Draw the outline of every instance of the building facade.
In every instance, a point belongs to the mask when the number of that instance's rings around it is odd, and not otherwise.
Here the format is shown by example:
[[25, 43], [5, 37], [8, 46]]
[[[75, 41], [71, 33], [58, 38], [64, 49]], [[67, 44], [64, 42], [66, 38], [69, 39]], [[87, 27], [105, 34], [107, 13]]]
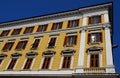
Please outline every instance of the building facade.
[[59, 78], [92, 78], [90, 77], [97, 78], [117, 78], [119, 74], [116, 74], [115, 69], [113, 62], [112, 49], [111, 36], [112, 24], [111, 17], [112, 17], [111, 13], [112, 7], [112, 3], [106, 3], [108, 4], [104, 4], [93, 6], [82, 8], [76, 10], [54, 14], [37, 17], [14, 21], [0, 24], [0, 76], [8, 76], [6, 77], [15, 76], [19, 76], [17, 77], [23, 76], [32, 78], [36, 78], [40, 77], [44, 78], [48, 77]]

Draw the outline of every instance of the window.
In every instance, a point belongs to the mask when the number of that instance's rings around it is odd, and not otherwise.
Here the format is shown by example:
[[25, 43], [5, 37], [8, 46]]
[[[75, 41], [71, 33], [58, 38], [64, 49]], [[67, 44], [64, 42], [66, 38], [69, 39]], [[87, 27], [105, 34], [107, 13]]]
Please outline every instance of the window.
[[43, 66], [42, 64], [42, 69], [49, 69], [51, 58], [50, 56], [46, 56], [44, 59]]
[[0, 36], [0, 37], [5, 36], [7, 36], [9, 34], [10, 30], [3, 30], [3, 31]]
[[102, 42], [102, 33], [101, 32], [98, 32], [94, 33], [89, 33], [88, 36], [88, 43], [93, 43]]
[[64, 69], [69, 68], [70, 68], [71, 60], [71, 56], [64, 56], [62, 67], [63, 69], [66, 68]]
[[25, 65], [23, 69], [27, 70], [30, 69], [30, 68], [32, 64], [33, 58], [27, 58]]
[[51, 48], [55, 46], [56, 41], [56, 37], [52, 37], [54, 38], [51, 38], [49, 43], [48, 48]]
[[34, 43], [32, 45], [31, 49], [37, 49], [40, 42], [40, 39], [35, 39]]
[[77, 36], [76, 35], [73, 35], [65, 37], [64, 46], [73, 46], [77, 44]]
[[25, 32], [24, 30], [24, 34], [28, 33], [32, 33], [32, 32], [34, 28], [35, 27], [26, 27]]
[[37, 32], [42, 32], [47, 30], [47, 28], [48, 24], [44, 25], [41, 25], [38, 27]]
[[12, 58], [12, 59], [7, 69], [10, 70], [12, 70], [14, 67], [17, 61], [17, 58]]
[[16, 50], [20, 50], [25, 49], [26, 45], [28, 41], [27, 40], [25, 41], [19, 41], [19, 42], [16, 47]]
[[52, 27], [52, 30], [57, 30], [62, 28], [62, 22], [58, 22], [60, 23], [54, 23]]
[[95, 16], [89, 17], [89, 24], [94, 24], [101, 23], [101, 16], [99, 15], [97, 16]]
[[70, 20], [68, 23], [68, 28], [75, 27], [77, 27], [79, 24], [79, 19], [75, 20]]
[[17, 29], [14, 29], [12, 33], [12, 35], [16, 35], [20, 34], [21, 28]]
[[90, 57], [90, 67], [99, 67], [99, 54], [91, 54]]
[[2, 63], [3, 59], [0, 59], [0, 66]]
[[7, 42], [4, 46], [2, 50], [5, 51], [11, 50], [12, 46], [13, 46], [14, 42]]

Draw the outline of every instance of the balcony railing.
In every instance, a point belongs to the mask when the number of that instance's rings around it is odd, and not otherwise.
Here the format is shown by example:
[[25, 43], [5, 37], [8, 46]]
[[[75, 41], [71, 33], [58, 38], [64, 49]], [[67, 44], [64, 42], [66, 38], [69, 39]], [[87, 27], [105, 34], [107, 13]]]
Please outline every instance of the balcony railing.
[[84, 73], [105, 73], [106, 72], [105, 68], [84, 68]]

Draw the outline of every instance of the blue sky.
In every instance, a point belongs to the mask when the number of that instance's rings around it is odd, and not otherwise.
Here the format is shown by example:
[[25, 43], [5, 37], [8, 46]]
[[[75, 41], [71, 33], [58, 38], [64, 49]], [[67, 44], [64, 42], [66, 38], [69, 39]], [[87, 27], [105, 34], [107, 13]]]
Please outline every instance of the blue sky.
[[120, 24], [118, 19], [120, 18], [120, 0], [113, 0], [115, 1], [111, 0], [0, 0], [0, 23], [5, 22], [16, 20], [32, 17], [37, 16], [49, 14], [65, 11], [76, 9], [87, 6], [99, 4], [103, 3], [112, 2], [113, 2], [113, 10], [114, 8], [113, 17], [113, 22], [114, 20], [113, 24], [114, 28], [113, 26], [113, 30], [112, 34], [113, 32], [112, 38], [113, 36], [112, 42], [113, 40], [113, 44], [117, 44], [118, 46], [117, 48], [113, 48], [114, 62], [116, 69], [117, 72], [120, 73], [120, 58], [119, 60], [120, 54], [120, 50], [119, 52], [120, 48]]

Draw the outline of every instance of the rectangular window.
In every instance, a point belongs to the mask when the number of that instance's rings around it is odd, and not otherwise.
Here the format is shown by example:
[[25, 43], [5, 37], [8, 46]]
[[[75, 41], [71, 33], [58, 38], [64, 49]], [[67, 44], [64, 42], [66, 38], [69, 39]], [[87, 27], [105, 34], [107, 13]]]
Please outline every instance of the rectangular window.
[[52, 57], [45, 57], [42, 67], [42, 69], [49, 69], [51, 58]]
[[70, 68], [71, 62], [71, 56], [64, 56], [62, 67], [63, 69]]
[[27, 70], [30, 69], [30, 68], [32, 64], [33, 58], [27, 58], [27, 60], [23, 69]]
[[13, 46], [14, 42], [7, 42], [4, 46], [2, 50], [5, 51], [11, 50], [12, 46]]
[[26, 45], [28, 41], [27, 40], [25, 41], [19, 41], [19, 42], [16, 47], [16, 50], [20, 50], [25, 49]]
[[3, 30], [0, 36], [0, 37], [5, 36], [7, 36], [9, 34], [10, 30]]
[[38, 27], [37, 32], [42, 32], [47, 30], [47, 28], [48, 24], [44, 25], [41, 25]]
[[89, 24], [96, 24], [101, 23], [101, 15], [99, 15], [95, 16], [89, 17]]
[[90, 67], [99, 67], [99, 54], [91, 54], [90, 57]]
[[9, 70], [13, 70], [14, 67], [17, 61], [17, 58], [12, 58], [12, 59], [7, 69]]
[[32, 32], [34, 28], [35, 27], [26, 27], [25, 32], [24, 30], [24, 34], [28, 33], [32, 33]]
[[37, 49], [40, 42], [40, 39], [35, 39], [34, 43], [32, 45], [31, 49]]
[[62, 28], [62, 22], [58, 22], [60, 23], [54, 23], [51, 30], [57, 30]]
[[76, 45], [77, 41], [77, 36], [75, 35], [71, 35], [73, 36], [69, 36], [65, 37], [64, 46], [72, 46]]
[[3, 60], [4, 59], [0, 59], [0, 66], [2, 64]]
[[49, 43], [48, 48], [51, 48], [55, 46], [56, 41], [56, 37], [52, 37], [54, 38], [51, 38]]
[[16, 35], [20, 34], [20, 32], [22, 28], [18, 28], [20, 29], [14, 29], [12, 33], [12, 35]]
[[70, 20], [68, 23], [68, 28], [75, 27], [77, 27], [79, 24], [79, 19], [75, 20]]
[[93, 43], [102, 42], [102, 32], [98, 32], [96, 33], [89, 33], [88, 36], [88, 43]]

